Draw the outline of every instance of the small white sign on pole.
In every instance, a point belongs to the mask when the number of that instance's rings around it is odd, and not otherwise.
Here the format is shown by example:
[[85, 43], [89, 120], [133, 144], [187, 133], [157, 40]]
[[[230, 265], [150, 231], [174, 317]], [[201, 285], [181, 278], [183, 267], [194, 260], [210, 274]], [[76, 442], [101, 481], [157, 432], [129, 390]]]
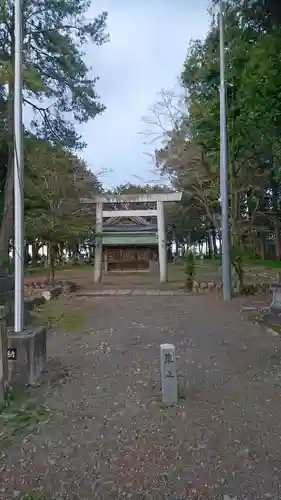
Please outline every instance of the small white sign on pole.
[[176, 404], [178, 401], [178, 385], [176, 369], [175, 345], [166, 343], [161, 345], [160, 346], [161, 379], [162, 401], [165, 405], [170, 406]]

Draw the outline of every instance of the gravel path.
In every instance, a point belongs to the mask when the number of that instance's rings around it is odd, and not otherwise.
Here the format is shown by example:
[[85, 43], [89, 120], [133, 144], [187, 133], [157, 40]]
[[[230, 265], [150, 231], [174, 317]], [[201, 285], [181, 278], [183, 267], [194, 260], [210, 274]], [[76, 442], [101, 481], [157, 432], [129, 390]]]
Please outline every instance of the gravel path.
[[[24, 440], [21, 444], [11, 446], [0, 465], [0, 499], [10, 500], [35, 490], [47, 500], [117, 500], [125, 498], [134, 500], [195, 499], [277, 499], [281, 497], [281, 359], [280, 338], [264, 334], [254, 325], [242, 323], [239, 300], [226, 305], [211, 296], [123, 297], [114, 296], [89, 299], [93, 302], [91, 324], [87, 334], [51, 335], [49, 343], [50, 366], [61, 380], [44, 387], [46, 403], [52, 409], [53, 415], [40, 434]], [[168, 341], [176, 344], [181, 401], [177, 406], [167, 409], [163, 407], [159, 398], [159, 344]]]

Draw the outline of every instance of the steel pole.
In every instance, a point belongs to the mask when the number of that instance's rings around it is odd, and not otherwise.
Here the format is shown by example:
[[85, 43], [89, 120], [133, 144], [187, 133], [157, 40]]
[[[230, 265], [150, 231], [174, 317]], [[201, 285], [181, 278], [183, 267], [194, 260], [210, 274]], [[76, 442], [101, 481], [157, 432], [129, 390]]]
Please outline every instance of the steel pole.
[[223, 295], [223, 300], [230, 300], [232, 295], [231, 274], [230, 248], [229, 209], [228, 163], [227, 140], [226, 100], [225, 83], [225, 53], [224, 34], [223, 11], [223, 1], [220, 0], [219, 26], [220, 28], [220, 186], [221, 208], [221, 219], [222, 241], [222, 273]]
[[23, 42], [22, 24], [23, 20], [22, 13], [22, 0], [15, 0], [15, 50], [14, 73], [14, 252], [15, 274], [14, 309], [14, 326], [15, 332], [21, 332], [24, 327], [24, 242], [24, 193], [23, 189], [24, 173], [23, 140], [22, 100], [23, 82], [22, 48]]

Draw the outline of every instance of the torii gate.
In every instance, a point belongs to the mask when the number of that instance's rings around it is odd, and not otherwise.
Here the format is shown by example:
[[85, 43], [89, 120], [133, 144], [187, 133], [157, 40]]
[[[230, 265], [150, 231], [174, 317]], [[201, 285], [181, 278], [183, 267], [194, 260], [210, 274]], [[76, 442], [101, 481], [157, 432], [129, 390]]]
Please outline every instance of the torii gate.
[[[134, 194], [126, 194], [114, 196], [96, 196], [93, 198], [85, 198], [81, 199], [81, 203], [96, 204], [96, 232], [99, 236], [103, 230], [103, 218], [119, 217], [120, 218], [129, 216], [134, 217], [157, 217], [158, 237], [159, 262], [160, 278], [161, 283], [167, 282], [168, 278], [167, 253], [166, 248], [166, 236], [164, 210], [164, 202], [172, 202], [181, 201], [182, 196], [182, 192], [171, 192], [167, 193], [156, 193]], [[139, 210], [135, 209], [121, 210], [103, 210], [103, 204], [113, 203], [147, 203], [156, 202], [157, 209], [145, 209]], [[94, 271], [94, 282], [97, 283], [101, 281], [102, 273], [102, 237], [98, 237], [95, 250]]]

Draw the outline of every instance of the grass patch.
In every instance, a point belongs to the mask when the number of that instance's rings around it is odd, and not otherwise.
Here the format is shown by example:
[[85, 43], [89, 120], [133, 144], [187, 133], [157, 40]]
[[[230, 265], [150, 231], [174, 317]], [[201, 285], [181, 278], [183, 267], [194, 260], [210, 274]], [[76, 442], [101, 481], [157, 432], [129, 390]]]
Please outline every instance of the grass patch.
[[281, 271], [281, 261], [266, 260], [258, 259], [251, 259], [246, 261], [249, 266], [259, 266], [270, 269], [280, 269]]
[[23, 500], [46, 500], [44, 496], [39, 496], [32, 494], [26, 494], [20, 499]]
[[267, 325], [269, 329], [270, 329], [279, 334], [280, 336], [281, 332], [281, 325], [277, 324], [270, 324], [268, 325]]
[[168, 285], [173, 288], [181, 288], [185, 286], [184, 280], [174, 280], [172, 281], [168, 281]]
[[46, 275], [47, 277], [47, 270], [45, 267], [41, 266], [26, 266], [24, 270], [24, 274], [27, 276], [37, 276]]
[[41, 404], [34, 398], [32, 398], [30, 392], [26, 391], [16, 391], [9, 391], [6, 402], [0, 409], [0, 453], [4, 451], [10, 445], [22, 438], [38, 432], [42, 424], [48, 422], [50, 417], [50, 412], [45, 405]]
[[204, 259], [196, 258], [195, 261], [196, 266], [204, 265], [212, 267], [220, 267], [221, 265], [221, 259], [220, 257], [208, 258], [205, 257]]
[[90, 307], [91, 305], [86, 298], [82, 301], [74, 297], [59, 296], [61, 297], [47, 302], [36, 310], [30, 313], [33, 324], [44, 326], [49, 330], [53, 330], [65, 333], [67, 332], [72, 333], [78, 332], [87, 328], [90, 312]]
[[[71, 270], [86, 269], [93, 268], [93, 264], [79, 263], [75, 264], [71, 263], [67, 263], [63, 264], [58, 264], [55, 268], [55, 272], [67, 271]], [[43, 265], [33, 266], [34, 265], [25, 266], [24, 273], [27, 276], [47, 276], [48, 272], [48, 268]]]

